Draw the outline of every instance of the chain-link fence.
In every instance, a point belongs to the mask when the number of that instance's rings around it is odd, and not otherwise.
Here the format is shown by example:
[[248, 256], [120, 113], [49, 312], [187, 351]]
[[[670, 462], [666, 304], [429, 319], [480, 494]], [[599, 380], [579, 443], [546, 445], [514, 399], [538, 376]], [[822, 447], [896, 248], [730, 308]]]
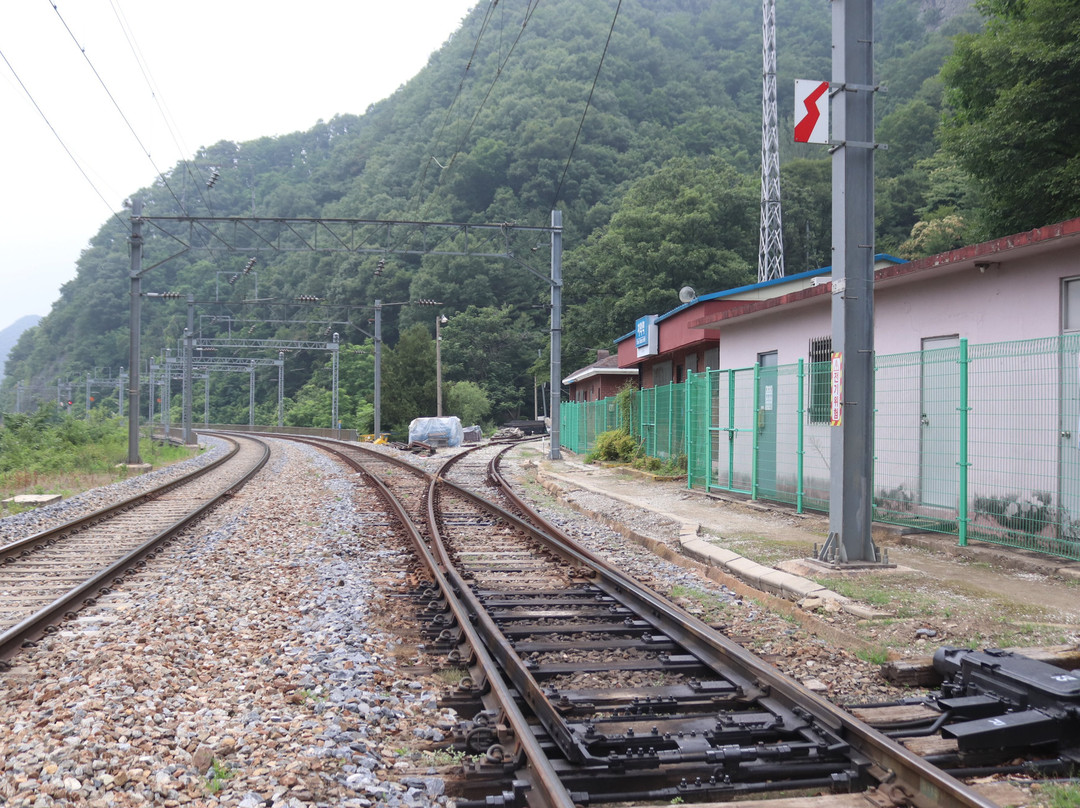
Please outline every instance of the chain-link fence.
[[[875, 358], [874, 519], [915, 529], [956, 535], [961, 545], [973, 540], [998, 543], [1080, 560], [1080, 334], [1054, 338], [970, 346], [961, 339], [921, 351]], [[631, 430], [649, 456], [665, 459], [686, 456], [689, 487], [733, 492], [793, 504], [797, 509], [828, 510], [831, 452], [829, 362], [800, 362], [794, 365], [740, 368], [689, 375], [687, 382], [642, 390], [629, 397]], [[598, 402], [563, 404], [562, 445], [580, 455], [591, 450], [598, 434], [621, 426], [615, 397]]]

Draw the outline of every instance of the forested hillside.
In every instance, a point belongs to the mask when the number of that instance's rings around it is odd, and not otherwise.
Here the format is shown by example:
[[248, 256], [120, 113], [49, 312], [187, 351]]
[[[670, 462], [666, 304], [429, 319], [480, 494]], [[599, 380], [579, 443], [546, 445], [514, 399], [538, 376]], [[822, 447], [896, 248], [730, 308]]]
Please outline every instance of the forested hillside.
[[[756, 278], [761, 112], [760, 6], [743, 0], [627, 0], [606, 2], [503, 0], [479, 5], [419, 74], [390, 97], [359, 114], [340, 116], [287, 136], [208, 146], [149, 188], [134, 191], [148, 215], [311, 217], [548, 225], [552, 209], [564, 211], [565, 369], [572, 369], [631, 328], [635, 317], [672, 308], [683, 284], [711, 292]], [[548, 285], [514, 262], [468, 257], [390, 255], [381, 271], [374, 255], [293, 252], [261, 254], [255, 272], [239, 277], [249, 255], [216, 256], [192, 249], [148, 272], [143, 288], [195, 295], [200, 334], [226, 327], [250, 337], [314, 338], [340, 331], [343, 424], [370, 429], [372, 388], [371, 303], [434, 299], [443, 306], [384, 308], [384, 427], [434, 412], [434, 319], [444, 314], [442, 355], [449, 402], [496, 419], [532, 410], [534, 375], [547, 376]], [[965, 4], [912, 0], [876, 1], [878, 76], [889, 90], [878, 98], [879, 139], [890, 146], [878, 159], [878, 252], [928, 254], [978, 234], [978, 187], [957, 160], [939, 148], [944, 89], [939, 75], [957, 33], [979, 31], [983, 19]], [[14, 383], [74, 377], [94, 367], [125, 365], [128, 345], [128, 229], [115, 218], [102, 225], [52, 312], [13, 349], [1, 401], [10, 410]], [[784, 134], [782, 141], [782, 184], [787, 272], [800, 272], [830, 263], [830, 169], [825, 147], [796, 145]], [[794, 79], [830, 77], [831, 16], [820, 0], [778, 2], [778, 82], [781, 133], [792, 129]], [[287, 421], [328, 426], [329, 374], [327, 355], [317, 353], [286, 358]], [[142, 314], [145, 355], [159, 356], [181, 336], [187, 314], [183, 301], [147, 301]], [[247, 376], [213, 377], [213, 421], [247, 421]], [[277, 377], [259, 381], [259, 422], [274, 421]], [[152, 266], [177, 252], [176, 243], [148, 236], [143, 266]], [[337, 309], [284, 305], [296, 295], [315, 295]], [[529, 265], [546, 275], [546, 248]], [[334, 76], [329, 81], [363, 81], [363, 76]]]

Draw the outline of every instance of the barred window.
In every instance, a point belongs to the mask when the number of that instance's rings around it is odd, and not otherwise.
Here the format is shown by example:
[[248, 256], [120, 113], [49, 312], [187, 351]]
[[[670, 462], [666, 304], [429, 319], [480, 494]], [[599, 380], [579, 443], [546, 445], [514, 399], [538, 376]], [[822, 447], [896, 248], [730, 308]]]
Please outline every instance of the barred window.
[[809, 339], [809, 355], [810, 371], [808, 419], [810, 423], [830, 423], [831, 403], [831, 367], [832, 337], [828, 336]]

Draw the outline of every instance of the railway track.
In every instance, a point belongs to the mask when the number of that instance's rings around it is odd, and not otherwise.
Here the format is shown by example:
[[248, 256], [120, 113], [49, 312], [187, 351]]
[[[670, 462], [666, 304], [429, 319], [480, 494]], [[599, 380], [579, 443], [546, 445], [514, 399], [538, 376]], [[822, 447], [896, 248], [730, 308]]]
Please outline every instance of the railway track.
[[409, 533], [430, 579], [414, 593], [428, 647], [443, 652], [448, 664], [469, 670], [447, 704], [469, 718], [458, 725], [456, 745], [473, 758], [458, 806], [565, 806], [623, 802], [709, 803], [774, 793], [863, 792], [876, 805], [993, 806], [992, 802], [845, 711], [825, 701], [569, 539], [514, 496], [491, 462], [498, 448], [458, 455], [431, 475], [381, 452], [335, 443], [330, 450], [371, 477]]
[[226, 438], [233, 447], [219, 458], [189, 474], [102, 509], [0, 547], [0, 666], [22, 646], [54, 628], [58, 620], [72, 617], [79, 608], [140, 567], [169, 540], [250, 479], [269, 458], [269, 447], [261, 440], [240, 436]]

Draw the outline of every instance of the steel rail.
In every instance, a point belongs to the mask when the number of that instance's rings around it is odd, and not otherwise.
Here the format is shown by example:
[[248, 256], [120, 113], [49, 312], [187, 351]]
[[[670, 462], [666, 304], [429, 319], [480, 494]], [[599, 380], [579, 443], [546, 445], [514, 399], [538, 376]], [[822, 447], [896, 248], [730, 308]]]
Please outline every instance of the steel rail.
[[[579, 545], [537, 513], [515, 493], [497, 471], [497, 458], [488, 466], [490, 480], [533, 524], [444, 477], [445, 472], [469, 453], [452, 456], [433, 476], [406, 462], [365, 447], [349, 446], [430, 477], [428, 501], [428, 525], [433, 537], [430, 549], [416, 533], [417, 550], [430, 566], [461, 628], [479, 659], [491, 656], [503, 664], [502, 672], [512, 683], [568, 760], [588, 758], [588, 750], [582, 749], [564, 719], [548, 699], [464, 579], [459, 576], [438, 537], [435, 492], [440, 485], [515, 526], [560, 556], [595, 571], [594, 586], [638, 611], [638, 615], [704, 662], [732, 678], [733, 669], [740, 671], [732, 680], [749, 694], [775, 699], [802, 710], [873, 764], [869, 778], [876, 781], [877, 801], [949, 808], [996, 808], [996, 804], [807, 689], [694, 618]], [[534, 782], [544, 794], [566, 795], [566, 788], [544, 755], [539, 767], [529, 753]], [[514, 720], [509, 710], [506, 715], [520, 743], [535, 741], [524, 715]], [[501, 675], [488, 672], [490, 686], [502, 686]], [[465, 600], [465, 608], [455, 603], [456, 596]]]
[[90, 525], [112, 517], [121, 512], [127, 511], [145, 502], [155, 499], [176, 488], [187, 484], [224, 464], [233, 458], [239, 452], [239, 444], [232, 440], [232, 448], [220, 457], [188, 474], [85, 515], [0, 547], [0, 561], [24, 552], [33, 547], [57, 541], [64, 534], [77, 532]]
[[[439, 538], [434, 508], [434, 494], [438, 478], [407, 462], [364, 447], [346, 444], [350, 448], [405, 469], [428, 480], [427, 497], [428, 528], [433, 534], [430, 548], [405, 507], [381, 480], [354, 458], [330, 444], [341, 443], [331, 439], [317, 440], [288, 436], [287, 439], [316, 446], [335, 455], [370, 481], [406, 531], [416, 552], [443, 593], [446, 601], [485, 676], [486, 680], [535, 776], [531, 783], [538, 788], [528, 791], [529, 803], [537, 808], [575, 808], [575, 803], [563, 785], [528, 720], [521, 711], [513, 693], [503, 680], [500, 667], [493, 658], [486, 643], [473, 624], [474, 619], [489, 620], [481, 607], [477, 609], [470, 603], [467, 609], [462, 596], [469, 591], [467, 583], [458, 575]], [[493, 652], [501, 658], [510, 648], [505, 644]]]
[[[583, 548], [532, 509], [507, 483], [498, 470], [498, 459], [511, 447], [507, 447], [489, 463], [488, 477], [504, 496], [540, 527], [535, 527], [506, 511], [506, 517], [554, 549], [573, 554], [601, 574], [602, 588], [623, 600], [628, 598], [639, 607], [644, 618], [653, 622], [666, 634], [707, 663], [711, 660], [742, 668], [758, 689], [765, 689], [806, 710], [881, 768], [884, 782], [894, 788], [898, 785], [912, 800], [921, 804], [958, 808], [994, 808], [995, 804], [947, 773], [929, 764], [896, 742], [873, 729], [868, 725], [822, 698], [712, 629], [702, 621], [677, 609], [666, 600]], [[484, 501], [465, 489], [444, 479], [443, 483], [477, 502]]]
[[[201, 505], [127, 554], [54, 601], [0, 634], [0, 667], [26, 643], [46, 634], [58, 615], [69, 616], [73, 604], [96, 589], [101, 593], [108, 592], [107, 581], [116, 582], [145, 564], [145, 558], [157, 553], [166, 541], [202, 517], [222, 500], [247, 483], [267, 462], [271, 450], [266, 443], [256, 440], [264, 449], [261, 459], [240, 478], [231, 482]], [[240, 447], [234, 442], [234, 449], [216, 463], [173, 483], [190, 482], [209, 470], [234, 457]], [[74, 522], [81, 523], [93, 519], [95, 515], [129, 509], [138, 505], [138, 501], [147, 497], [134, 497], [121, 504], [126, 507], [114, 506]], [[92, 605], [94, 598], [85, 598], [82, 605]], [[177, 486], [170, 484], [159, 489], [169, 490]]]
[[530, 803], [544, 806], [573, 808], [576, 802], [563, 784], [525, 716], [521, 713], [514, 695], [504, 682], [501, 673], [506, 673], [535, 714], [539, 717], [548, 710], [554, 709], [507, 640], [457, 570], [442, 541], [436, 510], [436, 490], [442, 479], [437, 475], [430, 478], [427, 498], [428, 522], [432, 545], [440, 565], [440, 578], [453, 586], [442, 591], [456, 595], [446, 598], [483, 669], [489, 686], [499, 702], [519, 744], [525, 754], [531, 768], [529, 780], [535, 788], [525, 796]]

